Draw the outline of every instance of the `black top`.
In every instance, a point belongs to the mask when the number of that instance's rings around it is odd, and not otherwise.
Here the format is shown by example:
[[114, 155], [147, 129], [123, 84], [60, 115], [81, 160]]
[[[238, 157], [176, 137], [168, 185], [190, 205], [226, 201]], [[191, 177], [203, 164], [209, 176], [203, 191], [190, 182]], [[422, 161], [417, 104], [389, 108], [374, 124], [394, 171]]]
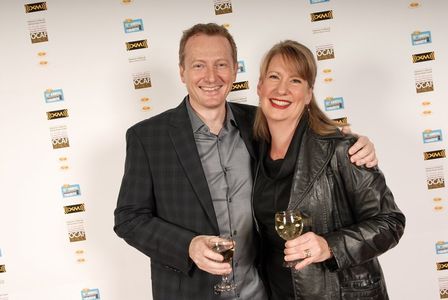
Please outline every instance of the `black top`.
[[294, 299], [291, 271], [289, 268], [283, 267], [284, 257], [285, 240], [279, 237], [275, 229], [274, 218], [275, 212], [284, 210], [288, 207], [294, 171], [297, 158], [299, 151], [301, 139], [305, 130], [307, 118], [303, 117], [298, 125], [284, 159], [272, 160], [269, 155], [270, 145], [265, 143], [261, 148], [261, 161], [254, 188], [254, 212], [259, 225], [263, 246], [263, 252], [262, 263], [272, 295], [271, 299], [276, 300]]

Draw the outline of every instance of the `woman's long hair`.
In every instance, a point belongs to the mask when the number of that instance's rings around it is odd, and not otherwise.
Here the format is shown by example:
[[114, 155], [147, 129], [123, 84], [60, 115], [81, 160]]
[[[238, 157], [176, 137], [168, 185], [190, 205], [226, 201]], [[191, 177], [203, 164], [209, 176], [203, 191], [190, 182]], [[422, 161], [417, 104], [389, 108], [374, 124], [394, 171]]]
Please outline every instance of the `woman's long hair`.
[[[284, 60], [292, 69], [296, 71], [299, 76], [307, 81], [310, 88], [314, 88], [317, 71], [317, 64], [311, 51], [305, 46], [293, 40], [285, 40], [274, 45], [263, 58], [260, 68], [259, 84], [261, 84], [266, 76], [269, 65], [275, 55], [281, 55]], [[305, 108], [303, 114], [308, 114], [308, 122], [311, 129], [316, 133], [322, 135], [327, 135], [333, 133], [338, 130], [338, 123], [328, 118], [324, 112], [319, 107], [317, 103], [313, 91], [311, 101]], [[260, 107], [258, 107], [255, 119], [254, 128], [254, 138], [270, 142], [271, 138], [266, 118]]]

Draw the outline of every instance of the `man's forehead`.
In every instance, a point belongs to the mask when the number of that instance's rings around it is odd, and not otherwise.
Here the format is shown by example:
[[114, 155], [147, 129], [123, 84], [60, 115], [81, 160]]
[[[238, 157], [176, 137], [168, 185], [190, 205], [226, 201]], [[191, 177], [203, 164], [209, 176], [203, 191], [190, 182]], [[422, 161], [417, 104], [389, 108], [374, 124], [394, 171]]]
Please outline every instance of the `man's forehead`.
[[[215, 41], [211, 42], [206, 42], [201, 36], [201, 41], [194, 37], [190, 38], [187, 42], [185, 49], [185, 55], [187, 56], [202, 57], [200, 56], [211, 58], [209, 57], [214, 57], [217, 59], [232, 59], [232, 50], [229, 43], [224, 37], [218, 36], [209, 36], [203, 35], [206, 39], [210, 38], [211, 39], [215, 39]], [[215, 38], [222, 38], [225, 43], [217, 42]]]

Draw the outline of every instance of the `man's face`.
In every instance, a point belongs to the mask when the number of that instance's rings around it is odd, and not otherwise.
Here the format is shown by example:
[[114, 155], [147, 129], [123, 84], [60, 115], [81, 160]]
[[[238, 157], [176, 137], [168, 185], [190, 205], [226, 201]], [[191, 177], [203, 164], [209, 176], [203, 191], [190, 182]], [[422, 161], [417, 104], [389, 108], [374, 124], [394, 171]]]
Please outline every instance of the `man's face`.
[[190, 98], [190, 102], [193, 108], [197, 111], [204, 111], [224, 107], [227, 95], [231, 91], [232, 85], [236, 78], [237, 66], [233, 61], [231, 48], [230, 44], [226, 38], [221, 36], [210, 36], [202, 34], [198, 34], [189, 38], [185, 46], [185, 54], [184, 65], [180, 67], [180, 74], [182, 82], [186, 85]]

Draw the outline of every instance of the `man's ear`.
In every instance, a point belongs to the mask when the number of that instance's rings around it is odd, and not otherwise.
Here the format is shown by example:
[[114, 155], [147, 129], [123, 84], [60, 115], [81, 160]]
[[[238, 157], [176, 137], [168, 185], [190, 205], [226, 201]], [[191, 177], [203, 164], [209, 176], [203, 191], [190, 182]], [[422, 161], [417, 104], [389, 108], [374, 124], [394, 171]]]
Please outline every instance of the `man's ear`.
[[234, 67], [233, 82], [235, 82], [237, 77], [238, 69], [238, 63], [236, 63]]
[[183, 66], [180, 64], [179, 65], [179, 74], [182, 82], [185, 83], [184, 74], [185, 70]]

